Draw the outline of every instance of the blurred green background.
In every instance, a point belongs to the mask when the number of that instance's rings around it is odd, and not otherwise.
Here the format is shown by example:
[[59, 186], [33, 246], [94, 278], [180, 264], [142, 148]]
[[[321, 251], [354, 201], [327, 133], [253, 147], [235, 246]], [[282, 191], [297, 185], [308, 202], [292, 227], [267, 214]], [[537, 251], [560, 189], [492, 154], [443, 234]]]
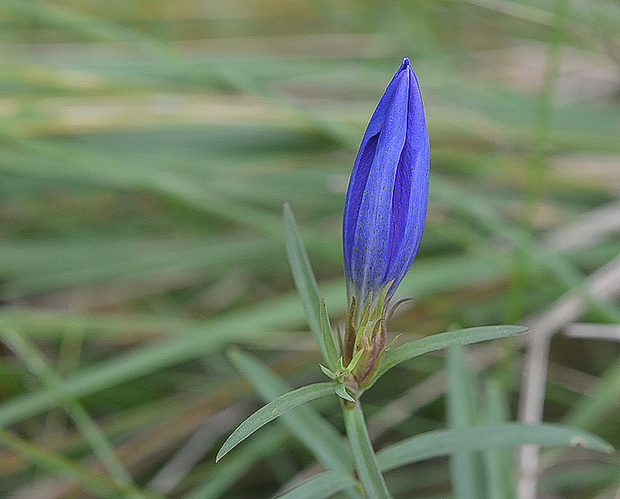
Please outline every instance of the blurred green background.
[[[268, 497], [312, 469], [315, 458], [276, 421], [215, 466], [213, 457], [226, 435], [262, 402], [226, 359], [226, 348], [236, 344], [262, 358], [293, 386], [324, 379], [286, 261], [281, 211], [286, 201], [293, 207], [334, 324], [343, 319], [346, 299], [342, 275], [341, 218], [348, 177], [364, 128], [384, 89], [404, 57], [410, 57], [423, 91], [432, 149], [431, 197], [428, 221], [419, 256], [398, 293], [415, 298], [390, 323], [400, 342], [452, 328], [501, 323], [535, 324], [540, 316], [548, 319], [543, 345], [558, 333], [537, 362], [547, 374], [545, 399], [528, 399], [550, 421], [564, 421], [593, 431], [620, 447], [620, 329], [601, 327], [620, 323], [618, 254], [620, 249], [620, 10], [618, 0], [451, 0], [447, 1], [197, 0], [1, 0], [0, 9], [0, 325], [0, 497], [123, 497], [123, 481], [154, 497]], [[377, 449], [410, 435], [445, 426], [443, 356], [429, 355], [394, 371], [364, 397]], [[577, 450], [543, 455], [539, 490], [555, 497], [615, 497], [620, 477], [620, 459]], [[534, 351], [522, 339], [470, 349], [472, 370], [500, 386], [513, 419], [518, 416], [525, 364]], [[433, 460], [386, 475], [396, 497], [450, 497], [447, 460]], [[338, 428], [343, 428], [336, 400], [313, 404]], [[550, 316], [570, 291], [584, 303]]]

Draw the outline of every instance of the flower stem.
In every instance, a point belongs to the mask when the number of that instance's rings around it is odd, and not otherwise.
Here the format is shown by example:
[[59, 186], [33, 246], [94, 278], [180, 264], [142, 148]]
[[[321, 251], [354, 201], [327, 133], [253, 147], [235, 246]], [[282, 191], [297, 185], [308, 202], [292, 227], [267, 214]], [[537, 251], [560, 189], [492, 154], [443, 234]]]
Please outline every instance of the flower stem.
[[361, 405], [359, 401], [353, 402], [342, 401], [343, 412], [346, 430], [350, 445], [357, 473], [368, 499], [390, 499], [391, 497], [388, 490], [383, 476], [379, 468], [378, 464], [367, 429]]

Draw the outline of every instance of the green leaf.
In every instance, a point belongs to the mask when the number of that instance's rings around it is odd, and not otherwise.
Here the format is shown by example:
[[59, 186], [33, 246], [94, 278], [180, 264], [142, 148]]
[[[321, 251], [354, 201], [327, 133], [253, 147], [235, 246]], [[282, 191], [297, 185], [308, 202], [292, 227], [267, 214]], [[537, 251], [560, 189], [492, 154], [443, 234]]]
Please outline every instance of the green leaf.
[[335, 393], [341, 398], [350, 402], [355, 402], [355, 400], [347, 391], [346, 387], [344, 383], [341, 383], [336, 386]]
[[261, 427], [293, 408], [310, 401], [330, 394], [334, 392], [334, 384], [330, 382], [325, 382], [304, 386], [280, 396], [257, 411], [240, 424], [224, 443], [216, 457], [216, 463], [233, 448]]
[[320, 364], [319, 365], [319, 366], [322, 372], [328, 377], [333, 380], [335, 380], [337, 377], [336, 373], [332, 372], [331, 370]]
[[281, 499], [322, 499], [331, 497], [338, 492], [350, 489], [358, 483], [352, 476], [340, 473], [330, 472], [319, 474], [286, 493], [278, 497]]
[[528, 444], [534, 444], [548, 447], [553, 446], [579, 446], [602, 452], [610, 453], [614, 450], [611, 445], [596, 435], [565, 426], [552, 424], [542, 424], [507, 423], [495, 425], [432, 431], [405, 440], [384, 449], [376, 455], [381, 468], [384, 471], [427, 459], [451, 454], [455, 451], [478, 451], [496, 447], [512, 447]]
[[354, 370], [358, 363], [364, 353], [364, 351], [363, 350], [359, 350], [353, 357], [349, 363], [346, 367], [346, 371], [350, 373]]
[[336, 365], [337, 361], [341, 354], [339, 348], [339, 344], [335, 341], [326, 307], [325, 299], [322, 294], [320, 297], [320, 323], [323, 340], [328, 356], [332, 363], [332, 367]]
[[329, 321], [325, 312], [325, 318], [321, 319], [321, 301], [318, 286], [312, 268], [293, 214], [289, 205], [285, 203], [283, 212], [284, 216], [285, 233], [288, 258], [294, 281], [301, 298], [310, 329], [320, 349], [323, 358], [331, 370], [335, 370], [338, 353], [330, 330], [329, 335], [323, 333], [323, 325], [326, 321], [329, 328]]
[[496, 325], [494, 326], [482, 326], [435, 334], [422, 339], [405, 344], [393, 350], [387, 351], [375, 378], [375, 381], [387, 371], [398, 364], [429, 352], [445, 348], [451, 345], [464, 345], [525, 333], [528, 329], [522, 326], [506, 325]]
[[[353, 467], [349, 450], [345, 444], [340, 433], [330, 424], [313, 408], [308, 406], [294, 408], [294, 410], [282, 415], [282, 421], [289, 431], [311, 451], [322, 465], [328, 470], [343, 472], [351, 472]], [[269, 402], [290, 391], [291, 387], [283, 380], [270, 370], [267, 365], [258, 359], [240, 350], [232, 350], [229, 354], [230, 359], [238, 370], [244, 374], [260, 394], [265, 402]]]

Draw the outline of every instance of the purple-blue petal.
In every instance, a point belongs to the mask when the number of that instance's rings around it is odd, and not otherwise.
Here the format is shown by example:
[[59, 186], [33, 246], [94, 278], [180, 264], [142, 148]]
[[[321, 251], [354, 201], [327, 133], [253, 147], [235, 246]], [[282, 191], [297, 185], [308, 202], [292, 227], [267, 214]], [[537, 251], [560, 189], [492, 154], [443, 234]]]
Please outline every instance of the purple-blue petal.
[[422, 236], [428, 201], [428, 188], [430, 152], [422, 100], [417, 79], [409, 62], [406, 58], [384, 93], [369, 123], [354, 165], [346, 200], [343, 227], [343, 241], [346, 273], [348, 285], [358, 300], [365, 301], [370, 293], [377, 297], [388, 283], [394, 282], [388, 295], [393, 293], [413, 262]]

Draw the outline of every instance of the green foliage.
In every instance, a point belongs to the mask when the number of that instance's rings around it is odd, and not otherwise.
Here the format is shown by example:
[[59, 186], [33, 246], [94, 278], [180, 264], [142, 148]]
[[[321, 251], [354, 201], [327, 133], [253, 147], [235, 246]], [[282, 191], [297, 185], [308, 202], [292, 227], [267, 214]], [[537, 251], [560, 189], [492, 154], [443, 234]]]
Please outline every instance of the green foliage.
[[284, 205], [284, 222], [289, 262], [296, 286], [302, 300], [310, 328], [319, 347], [325, 361], [332, 370], [334, 370], [339, 356], [327, 314], [324, 298], [320, 297], [318, 287], [298, 228], [289, 204]]
[[350, 476], [333, 472], [329, 472], [318, 475], [279, 497], [283, 499], [319, 499], [328, 498], [341, 491], [356, 484], [356, 481]]
[[343, 415], [349, 443], [358, 477], [365, 494], [368, 499], [388, 499], [391, 497], [384, 478], [379, 467], [379, 464], [371, 442], [361, 405], [359, 401], [351, 403], [345, 401], [343, 404]]
[[[340, 396], [344, 421], [352, 458], [359, 481], [366, 497], [373, 499], [389, 499], [391, 495], [381, 471], [416, 462], [420, 455], [424, 459], [450, 453], [451, 459], [452, 482], [457, 498], [483, 497], [483, 464], [492, 467], [488, 454], [486, 464], [473, 449], [496, 453], [498, 447], [532, 444], [539, 445], [579, 445], [610, 453], [614, 448], [598, 437], [566, 427], [557, 427], [550, 425], [488, 424], [478, 429], [501, 437], [484, 439], [481, 432], [471, 431], [479, 422], [480, 417], [476, 410], [475, 380], [468, 368], [463, 345], [486, 340], [501, 338], [525, 332], [527, 328], [516, 326], [489, 326], [444, 333], [403, 345], [392, 356], [390, 362], [381, 374], [401, 362], [441, 348], [448, 348], [448, 372], [450, 383], [447, 408], [450, 430], [423, 434], [382, 450], [384, 461], [380, 462], [373, 448], [360, 402], [349, 395], [345, 382], [357, 365], [360, 355], [356, 355], [345, 367], [341, 356], [335, 363], [337, 367], [336, 373], [321, 365], [321, 371], [335, 382], [309, 385], [284, 393], [286, 385], [269, 372], [268, 368], [255, 359], [238, 351], [231, 351], [232, 362], [253, 382], [255, 387], [269, 402], [242, 422], [224, 443], [216, 457], [216, 462], [244, 440], [270, 421], [282, 416], [292, 432], [297, 435], [328, 469], [343, 471], [342, 464], [349, 462], [340, 446], [332, 447], [329, 440], [338, 439], [334, 431], [306, 408], [308, 412], [295, 415], [285, 413], [298, 406], [334, 391]], [[299, 237], [299, 231], [288, 206], [285, 215], [288, 237], [297, 249], [288, 251], [301, 257], [289, 257], [301, 295], [318, 295], [316, 280]], [[323, 298], [318, 307], [305, 297], [307, 316], [315, 318], [319, 315], [322, 328], [327, 328], [329, 341], [333, 340]], [[513, 484], [505, 468], [501, 479], [498, 470], [489, 470], [489, 486], [506, 491]], [[316, 331], [315, 338], [319, 343], [327, 336]], [[322, 348], [325, 360], [333, 364], [326, 349]], [[305, 484], [300, 494], [307, 494], [310, 486]], [[343, 477], [329, 476], [340, 484]], [[494, 498], [495, 490], [491, 488], [489, 497]]]
[[427, 353], [455, 345], [464, 345], [521, 334], [527, 331], [527, 327], [506, 325], [498, 326], [486, 326], [476, 327], [436, 334], [417, 341], [410, 342], [388, 351], [377, 374], [377, 378], [393, 367], [401, 363]]
[[[337, 430], [309, 406], [303, 406], [281, 415], [281, 420], [291, 433], [308, 447], [326, 469], [339, 472], [351, 472], [352, 468], [350, 455]], [[253, 385], [254, 389], [260, 393], [265, 402], [270, 402], [286, 393], [291, 391], [291, 387], [284, 381], [271, 372], [268, 367], [258, 359], [238, 350], [234, 350], [229, 355], [234, 365]]]
[[[334, 386], [317, 366], [338, 372], [338, 336], [347, 308], [342, 272], [341, 217], [347, 178], [366, 122], [396, 65], [408, 55], [420, 79], [431, 136], [432, 170], [429, 221], [415, 265], [398, 289], [415, 300], [391, 320], [388, 350], [377, 381], [361, 399], [379, 466], [394, 497], [430, 497], [438, 490], [455, 493], [465, 469], [481, 471], [483, 495], [509, 498], [517, 476], [513, 447], [526, 441], [557, 448], [541, 450], [540, 495], [575, 497], [614, 496], [620, 476], [617, 457], [592, 452], [620, 445], [618, 342], [602, 339], [580, 339], [557, 334], [549, 348], [546, 390], [537, 402], [544, 410], [542, 424], [518, 423], [523, 369], [534, 332], [499, 340], [502, 323], [536, 325], [540, 316], [554, 332], [578, 330], [581, 322], [615, 325], [620, 315], [614, 296], [614, 260], [620, 252], [617, 205], [619, 156], [617, 77], [620, 9], [614, 0], [535, 2], [331, 2], [137, 0], [129, 2], [10, 0], [0, 3], [0, 415], [0, 496], [27, 496], [43, 487], [59, 496], [136, 497], [270, 497], [319, 473], [284, 497], [360, 497], [343, 435], [346, 431]], [[266, 403], [296, 387], [323, 381], [325, 396], [290, 410], [252, 435], [216, 465], [214, 456], [228, 435], [254, 410], [254, 392]], [[282, 228], [282, 205], [289, 201], [303, 230], [292, 227]], [[460, 362], [442, 348], [467, 343], [468, 363]], [[442, 382], [466, 368], [461, 388]], [[287, 241], [294, 280], [286, 263]], [[597, 272], [608, 275], [592, 288]]]
[[237, 445], [261, 427], [292, 409], [300, 405], [310, 401], [333, 393], [334, 389], [331, 383], [318, 383], [304, 386], [280, 396], [264, 406], [243, 422], [230, 436], [224, 443], [221, 448], [216, 457], [216, 462], [223, 457]]
[[381, 469], [388, 470], [418, 461], [434, 457], [462, 452], [476, 451], [499, 447], [514, 447], [527, 443], [537, 444], [543, 446], [580, 446], [603, 452], [610, 453], [614, 450], [607, 442], [595, 436], [566, 426], [549, 424], [534, 425], [515, 423], [480, 426], [429, 432], [398, 443], [386, 448], [378, 453], [378, 458]]

